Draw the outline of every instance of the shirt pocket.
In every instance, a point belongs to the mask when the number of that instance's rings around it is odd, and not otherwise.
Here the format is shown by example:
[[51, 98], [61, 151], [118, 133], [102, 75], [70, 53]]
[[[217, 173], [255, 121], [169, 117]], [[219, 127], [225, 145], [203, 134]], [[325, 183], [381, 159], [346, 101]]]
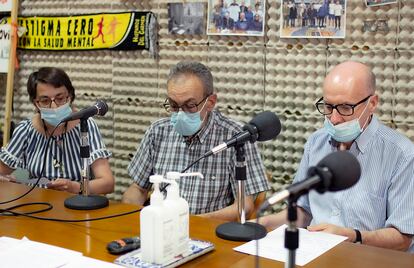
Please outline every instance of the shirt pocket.
[[348, 224], [350, 228], [357, 228], [363, 230], [374, 230], [379, 229], [384, 227], [386, 219], [386, 198], [375, 195], [373, 193], [365, 191], [358, 191], [346, 195], [343, 201], [344, 210], [344, 214]]

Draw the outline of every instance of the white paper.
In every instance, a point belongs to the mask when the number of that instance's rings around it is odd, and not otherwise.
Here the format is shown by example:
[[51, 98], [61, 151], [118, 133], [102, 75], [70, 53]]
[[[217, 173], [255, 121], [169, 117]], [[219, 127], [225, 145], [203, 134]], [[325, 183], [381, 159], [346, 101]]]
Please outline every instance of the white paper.
[[[341, 242], [347, 239], [347, 237], [321, 232], [310, 232], [304, 228], [299, 228], [299, 247], [296, 251], [296, 265], [303, 266], [321, 255]], [[287, 226], [283, 225], [278, 228], [268, 233], [267, 236], [259, 240], [259, 256], [283, 262], [285, 262], [287, 257], [288, 252], [284, 245], [284, 233]], [[256, 241], [254, 240], [233, 249], [234, 250], [252, 255], [256, 255]]]
[[[71, 262], [71, 260], [82, 255], [82, 253], [58, 247], [42, 243], [31, 241], [24, 238], [21, 240], [17, 240], [12, 238], [2, 237], [0, 243], [2, 250], [0, 251], [1, 267], [26, 268], [26, 267], [37, 268], [53, 268], [60, 267]], [[7, 243], [10, 247], [7, 248]]]
[[82, 256], [71, 260], [70, 263], [69, 263], [61, 267], [64, 268], [77, 268], [81, 267], [96, 268], [118, 268], [123, 267], [112, 263], [102, 261], [95, 259], [87, 257]]

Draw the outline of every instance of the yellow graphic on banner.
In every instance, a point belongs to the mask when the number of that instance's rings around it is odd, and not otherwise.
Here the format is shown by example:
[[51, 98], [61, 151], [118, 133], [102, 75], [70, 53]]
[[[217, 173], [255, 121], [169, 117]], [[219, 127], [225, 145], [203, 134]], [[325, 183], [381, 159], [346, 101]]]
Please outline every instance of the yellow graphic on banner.
[[99, 49], [112, 48], [123, 42], [127, 37], [131, 29], [133, 23], [134, 13], [117, 13], [111, 14], [103, 14], [85, 15], [62, 17], [18, 17], [18, 25], [27, 28], [26, 34], [19, 38], [18, 47], [25, 49], [48, 50], [68, 50]]

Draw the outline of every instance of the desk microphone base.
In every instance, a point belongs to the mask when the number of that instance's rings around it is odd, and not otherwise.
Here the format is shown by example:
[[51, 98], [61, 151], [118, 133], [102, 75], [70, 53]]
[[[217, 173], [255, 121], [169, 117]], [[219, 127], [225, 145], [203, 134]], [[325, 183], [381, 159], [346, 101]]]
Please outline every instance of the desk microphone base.
[[267, 233], [265, 227], [259, 224], [251, 222], [247, 222], [243, 224], [236, 222], [230, 222], [219, 225], [216, 229], [216, 235], [221, 238], [226, 240], [235, 241], [247, 241], [256, 240], [265, 237]]
[[103, 208], [109, 205], [109, 201], [108, 200], [105, 196], [91, 195], [86, 196], [82, 195], [77, 195], [66, 199], [64, 202], [65, 207], [76, 210], [92, 210], [96, 209]]

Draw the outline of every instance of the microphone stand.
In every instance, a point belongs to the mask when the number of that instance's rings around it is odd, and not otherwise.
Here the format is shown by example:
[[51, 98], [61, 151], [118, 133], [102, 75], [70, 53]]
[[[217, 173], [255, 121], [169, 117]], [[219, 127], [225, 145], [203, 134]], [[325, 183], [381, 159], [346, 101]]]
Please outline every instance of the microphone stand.
[[245, 213], [245, 191], [246, 171], [245, 152], [244, 147], [244, 143], [235, 145], [236, 153], [236, 165], [235, 169], [236, 177], [238, 184], [237, 200], [239, 216], [240, 223], [238, 222], [230, 222], [219, 225], [216, 229], [216, 234], [217, 236], [226, 240], [237, 241], [248, 241], [265, 237], [267, 233], [265, 227], [259, 224], [251, 222], [246, 222]]
[[288, 202], [288, 209], [287, 213], [288, 225], [285, 231], [285, 238], [284, 243], [285, 247], [288, 251], [287, 257], [287, 261], [285, 263], [285, 268], [294, 268], [295, 266], [296, 254], [296, 250], [299, 245], [299, 231], [296, 224], [297, 218], [297, 203], [296, 205], [297, 197], [295, 196], [290, 196]]
[[109, 203], [107, 198], [105, 196], [93, 195], [89, 195], [89, 178], [90, 174], [89, 169], [89, 163], [90, 153], [88, 135], [88, 128], [87, 119], [81, 117], [80, 122], [81, 132], [80, 153], [82, 161], [81, 178], [81, 191], [78, 195], [67, 198], [64, 202], [65, 207], [72, 209], [79, 210], [90, 210], [102, 208], [108, 206]]

